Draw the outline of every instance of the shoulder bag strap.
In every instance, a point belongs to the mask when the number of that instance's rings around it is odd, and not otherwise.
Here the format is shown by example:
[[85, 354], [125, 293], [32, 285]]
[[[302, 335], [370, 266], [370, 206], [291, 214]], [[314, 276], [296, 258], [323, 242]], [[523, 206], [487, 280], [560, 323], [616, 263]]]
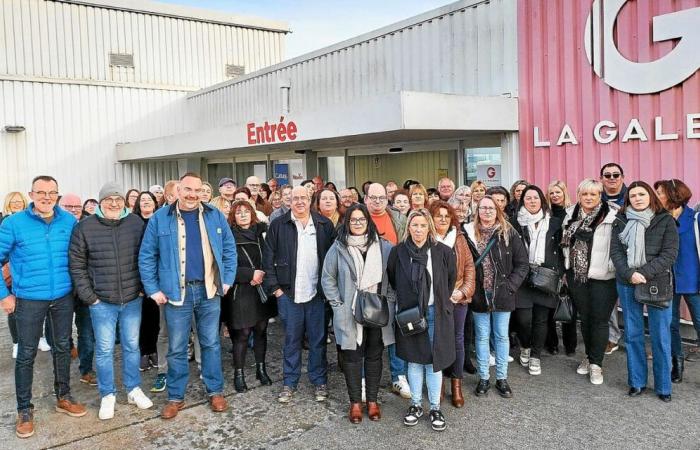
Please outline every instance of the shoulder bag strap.
[[483, 261], [485, 257], [486, 257], [497, 240], [497, 236], [494, 235], [490, 240], [487, 245], [483, 252], [479, 256], [475, 262], [475, 267], [479, 266]]
[[251, 267], [254, 271], [257, 270], [250, 257], [248, 253], [243, 245], [241, 245], [241, 249], [249, 262], [251, 265]]

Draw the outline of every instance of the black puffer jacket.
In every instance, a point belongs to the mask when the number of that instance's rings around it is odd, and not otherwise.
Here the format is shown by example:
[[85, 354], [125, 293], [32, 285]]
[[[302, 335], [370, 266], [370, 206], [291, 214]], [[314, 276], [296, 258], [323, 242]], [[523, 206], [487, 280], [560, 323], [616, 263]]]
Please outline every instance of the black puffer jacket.
[[135, 214], [129, 214], [119, 220], [111, 220], [93, 215], [79, 222], [73, 230], [69, 251], [69, 268], [76, 292], [84, 303], [90, 305], [97, 300], [115, 304], [122, 304], [136, 299], [143, 290], [139, 273], [138, 258], [140, 245], [144, 230], [144, 221]]

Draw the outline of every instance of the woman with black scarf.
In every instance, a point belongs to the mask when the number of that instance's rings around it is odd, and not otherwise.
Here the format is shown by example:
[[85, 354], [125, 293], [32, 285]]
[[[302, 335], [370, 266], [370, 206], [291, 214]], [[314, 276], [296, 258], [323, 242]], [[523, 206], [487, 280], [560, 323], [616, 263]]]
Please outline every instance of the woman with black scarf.
[[610, 246], [613, 224], [616, 214], [602, 199], [603, 187], [602, 183], [593, 179], [584, 179], [577, 188], [578, 203], [567, 215], [563, 223], [563, 230], [562, 246], [565, 258], [566, 277], [569, 290], [581, 321], [581, 331], [585, 346], [586, 356], [577, 368], [577, 374], [588, 375], [591, 383], [596, 385], [603, 384], [602, 362], [609, 335], [608, 321], [617, 301], [617, 294], [615, 278], [615, 269], [610, 256]]
[[428, 390], [431, 426], [436, 432], [446, 429], [446, 421], [440, 409], [440, 394], [442, 383], [442, 370], [451, 366], [455, 359], [455, 335], [453, 315], [453, 303], [449, 300], [456, 280], [456, 258], [450, 248], [436, 241], [436, 230], [430, 214], [425, 208], [418, 208], [409, 214], [403, 241], [393, 248], [390, 254], [387, 269], [390, 283], [396, 292], [396, 302], [397, 314], [418, 307], [427, 324], [427, 330], [405, 337], [397, 324], [395, 332], [397, 356], [408, 362], [408, 379], [411, 391], [412, 403], [404, 419], [404, 425], [415, 426], [423, 413], [422, 402], [423, 380], [425, 376]]
[[222, 307], [222, 317], [228, 329], [233, 346], [234, 374], [234, 386], [237, 392], [243, 392], [247, 390], [243, 369], [245, 364], [248, 340], [253, 333], [253, 348], [256, 364], [256, 378], [263, 385], [271, 385], [272, 382], [266, 371], [265, 359], [267, 343], [267, 330], [268, 320], [277, 314], [276, 302], [273, 298], [263, 302], [259, 290], [265, 274], [262, 270], [262, 251], [264, 244], [263, 234], [267, 231], [266, 223], [258, 222], [254, 207], [247, 201], [235, 201], [231, 207], [229, 221], [235, 239], [237, 252], [237, 270], [234, 284], [230, 290], [230, 298]]

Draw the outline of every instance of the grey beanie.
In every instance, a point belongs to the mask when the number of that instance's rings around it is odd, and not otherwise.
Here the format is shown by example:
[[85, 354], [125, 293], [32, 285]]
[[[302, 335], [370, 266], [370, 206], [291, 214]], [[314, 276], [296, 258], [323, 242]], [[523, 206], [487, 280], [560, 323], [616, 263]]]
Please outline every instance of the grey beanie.
[[100, 202], [106, 198], [112, 196], [118, 196], [124, 198], [124, 194], [121, 188], [118, 183], [114, 182], [108, 182], [100, 189], [99, 194], [98, 200]]

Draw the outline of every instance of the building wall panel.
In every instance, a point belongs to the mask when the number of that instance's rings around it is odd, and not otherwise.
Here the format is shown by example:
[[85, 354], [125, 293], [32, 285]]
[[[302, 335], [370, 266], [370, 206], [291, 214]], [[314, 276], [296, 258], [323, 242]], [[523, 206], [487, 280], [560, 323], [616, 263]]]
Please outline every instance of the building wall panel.
[[[512, 23], [507, 24], [506, 19], [514, 20], [516, 13], [516, 0], [497, 0], [487, 1], [465, 0], [318, 51], [269, 68], [238, 81], [220, 85], [190, 95], [189, 104], [192, 111], [192, 129], [238, 123], [256, 119], [276, 120], [283, 111], [280, 84], [290, 82], [290, 115], [299, 110], [312, 110], [331, 104], [340, 103], [402, 90], [411, 90], [472, 95], [500, 95], [507, 92], [517, 96], [516, 37]], [[224, 101], [226, 114], [221, 114], [216, 105]]]

